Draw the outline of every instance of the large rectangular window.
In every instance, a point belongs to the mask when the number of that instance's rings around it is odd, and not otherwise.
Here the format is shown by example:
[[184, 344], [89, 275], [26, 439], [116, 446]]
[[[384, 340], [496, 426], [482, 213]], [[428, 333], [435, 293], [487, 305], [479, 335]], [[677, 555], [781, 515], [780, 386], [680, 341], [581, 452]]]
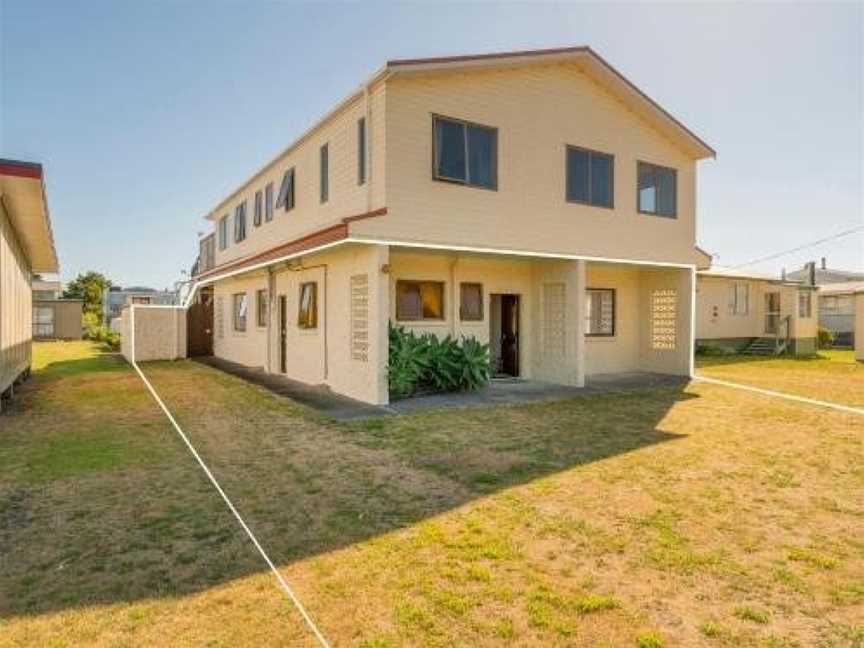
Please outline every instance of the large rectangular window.
[[233, 330], [240, 332], [245, 332], [247, 327], [248, 299], [246, 293], [238, 293], [233, 295]]
[[812, 317], [812, 293], [809, 291], [799, 291], [798, 296], [798, 318], [808, 318]]
[[284, 173], [276, 204], [276, 209], [283, 208], [286, 212], [295, 207], [295, 170], [293, 166]]
[[265, 186], [265, 221], [269, 222], [273, 220], [274, 206], [274, 189], [272, 181]]
[[365, 118], [360, 118], [357, 123], [358, 159], [358, 184], [363, 185], [366, 180], [366, 122]]
[[318, 319], [317, 316], [317, 283], [313, 282], [305, 282], [300, 285], [300, 295], [298, 309], [298, 327], [302, 329], [313, 329], [317, 328]]
[[238, 243], [246, 239], [246, 201], [244, 201], [235, 207], [234, 222], [234, 241]]
[[735, 315], [749, 315], [749, 284], [745, 282], [733, 282], [730, 288], [730, 314]]
[[433, 136], [434, 146], [433, 175], [435, 179], [491, 189], [497, 189], [497, 129], [450, 118], [433, 117]]
[[637, 165], [638, 183], [638, 212], [652, 214], [666, 217], [675, 218], [677, 214], [677, 171], [674, 169], [647, 163], [639, 161]]
[[444, 283], [431, 281], [414, 281], [398, 280], [396, 284], [396, 319], [402, 321], [437, 320], [444, 320]]
[[614, 160], [613, 155], [571, 146], [566, 147], [566, 201], [612, 208], [614, 192]]
[[460, 283], [460, 319], [463, 321], [483, 321], [483, 291], [482, 284], [478, 283]]
[[221, 217], [219, 221], [218, 236], [218, 242], [220, 250], [226, 250], [228, 243], [228, 215], [226, 214]]
[[256, 323], [258, 327], [266, 327], [267, 323], [268, 309], [268, 299], [267, 290], [256, 290]]
[[254, 211], [253, 222], [256, 227], [260, 226], [262, 222], [263, 210], [263, 195], [261, 190], [257, 190], [255, 194], [254, 203]]
[[323, 203], [327, 202], [329, 198], [329, 147], [327, 143], [320, 147], [320, 202]]
[[585, 323], [585, 336], [615, 336], [615, 289], [600, 289], [588, 288], [586, 292]]

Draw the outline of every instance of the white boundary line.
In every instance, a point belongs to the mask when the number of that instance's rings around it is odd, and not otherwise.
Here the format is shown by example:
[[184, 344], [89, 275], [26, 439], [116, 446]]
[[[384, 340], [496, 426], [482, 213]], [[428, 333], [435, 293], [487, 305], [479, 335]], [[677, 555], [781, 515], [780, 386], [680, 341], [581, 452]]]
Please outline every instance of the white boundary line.
[[829, 408], [848, 413], [864, 416], [864, 409], [800, 396], [754, 387], [718, 379], [696, 375], [692, 378], [696, 380], [751, 392], [798, 402]]
[[280, 586], [299, 612], [308, 626], [312, 631], [319, 643], [325, 648], [331, 647], [287, 582], [267, 554], [251, 530], [242, 518], [237, 510], [172, 415], [140, 368], [135, 360], [135, 341], [134, 318], [135, 305], [131, 305], [130, 310], [131, 364], [142, 380], [152, 396], [169, 420], [182, 440], [203, 470], [206, 475], [252, 542], [275, 576]]

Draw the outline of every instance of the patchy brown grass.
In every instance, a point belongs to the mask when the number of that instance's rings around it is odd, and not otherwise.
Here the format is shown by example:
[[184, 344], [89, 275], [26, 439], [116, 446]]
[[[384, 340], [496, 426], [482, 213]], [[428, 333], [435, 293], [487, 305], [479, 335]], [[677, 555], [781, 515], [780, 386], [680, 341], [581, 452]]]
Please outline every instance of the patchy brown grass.
[[[206, 366], [185, 362], [150, 364], [144, 369], [261, 540], [334, 645], [377, 645], [858, 646], [864, 639], [864, 447], [860, 418], [702, 384], [518, 406], [435, 412], [339, 425]], [[15, 413], [0, 420], [0, 548], [1, 635], [12, 644], [178, 644], [249, 645], [308, 642], [310, 637], [213, 491], [130, 371], [103, 357], [104, 370], [38, 376]], [[124, 449], [100, 462], [53, 467], [46, 447], [62, 449], [70, 438], [98, 449], [110, 441]], [[104, 390], [112, 396], [89, 401]]]
[[864, 363], [855, 361], [854, 351], [842, 350], [826, 350], [811, 358], [782, 358], [743, 355], [712, 357], [697, 357], [697, 372], [702, 375], [805, 397], [829, 401], [851, 406], [864, 407]]

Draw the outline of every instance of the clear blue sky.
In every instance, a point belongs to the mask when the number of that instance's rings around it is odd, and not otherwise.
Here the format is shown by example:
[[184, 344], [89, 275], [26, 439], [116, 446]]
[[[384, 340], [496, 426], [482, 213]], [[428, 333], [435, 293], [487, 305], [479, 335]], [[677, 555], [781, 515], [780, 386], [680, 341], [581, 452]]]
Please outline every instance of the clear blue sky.
[[[282, 2], [56, 2], [0, 0], [0, 156], [40, 161], [46, 166], [49, 202], [65, 281], [83, 269], [98, 269], [120, 284], [170, 285], [194, 261], [202, 214], [389, 58], [588, 44], [717, 149], [719, 159], [700, 163], [697, 239], [726, 265], [744, 262], [864, 223], [864, 12], [861, 5], [610, 5], [472, 4], [402, 5], [294, 4]], [[864, 269], [864, 234], [753, 268], [771, 271], [825, 255], [832, 266]]]

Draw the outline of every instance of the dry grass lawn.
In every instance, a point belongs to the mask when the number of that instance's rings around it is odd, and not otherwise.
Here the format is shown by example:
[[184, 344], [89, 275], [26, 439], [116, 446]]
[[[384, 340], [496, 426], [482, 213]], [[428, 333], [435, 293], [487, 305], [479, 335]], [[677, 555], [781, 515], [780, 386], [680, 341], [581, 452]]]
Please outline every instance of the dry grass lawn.
[[854, 350], [823, 350], [814, 358], [781, 358], [746, 355], [735, 355], [715, 357], [697, 357], [697, 372], [706, 376], [816, 399], [830, 401], [851, 406], [864, 407], [864, 363], [855, 361]]
[[[438, 412], [337, 424], [251, 385], [194, 362], [146, 364], [145, 370], [224, 487], [334, 645], [375, 646], [855, 646], [864, 646], [864, 436], [861, 418], [703, 384], [579, 398], [553, 403]], [[0, 645], [311, 645], [310, 636], [219, 499], [131, 371], [115, 358], [80, 344], [38, 346], [41, 368], [11, 413], [0, 420]]]

